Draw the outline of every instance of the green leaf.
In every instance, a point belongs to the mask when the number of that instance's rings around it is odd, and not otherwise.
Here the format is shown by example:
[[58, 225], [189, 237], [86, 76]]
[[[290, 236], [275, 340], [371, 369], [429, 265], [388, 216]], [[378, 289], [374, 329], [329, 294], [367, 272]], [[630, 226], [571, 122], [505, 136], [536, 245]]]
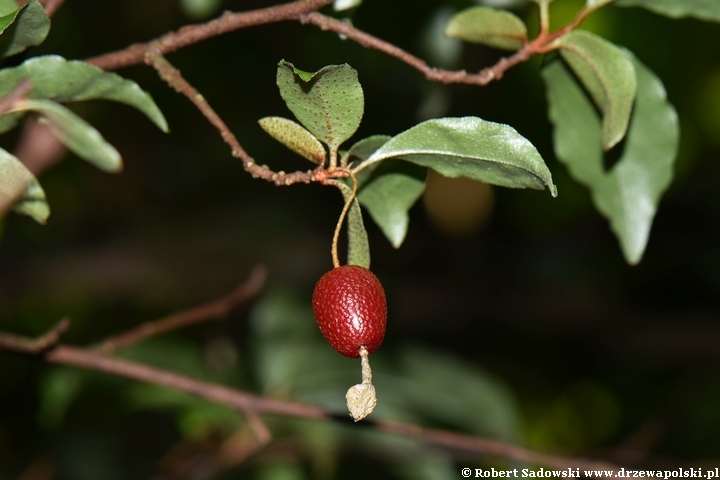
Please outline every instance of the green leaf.
[[5, 16], [13, 13], [19, 10], [17, 2], [14, 0], [0, 0], [0, 16]]
[[702, 20], [720, 22], [720, 3], [716, 0], [616, 0], [615, 5], [622, 7], [632, 7], [636, 6], [645, 8], [659, 14], [673, 18], [692, 17]]
[[14, 205], [14, 210], [18, 213], [30, 216], [39, 223], [44, 224], [50, 214], [50, 210], [46, 200], [44, 191], [35, 177], [17, 158], [3, 149], [0, 149], [0, 215]]
[[[370, 254], [368, 237], [363, 222], [361, 209], [357, 198], [354, 198], [347, 215], [348, 247], [348, 252], [347, 263], [350, 265], [358, 265], [370, 269]], [[352, 188], [341, 182], [336, 182], [346, 202], [352, 195]]]
[[[374, 135], [365, 138], [355, 143], [345, 154], [343, 158], [347, 160], [350, 165], [357, 166], [365, 161], [379, 148], [392, 137], [385, 135]], [[360, 189], [370, 177], [375, 168], [378, 164], [376, 163], [359, 171], [356, 175], [356, 179]]]
[[376, 151], [365, 164], [369, 164], [391, 158], [401, 158], [419, 165], [432, 168], [448, 178], [462, 176], [505, 187], [543, 189], [547, 186], [553, 196], [558, 195], [550, 172], [535, 147], [510, 126], [487, 121], [476, 117], [434, 119], [423, 122], [395, 136]]
[[[30, 0], [25, 6], [19, 9], [14, 13], [0, 18], [0, 25], [2, 25], [2, 34], [0, 37], [0, 51], [3, 57], [7, 57], [19, 53], [32, 46], [36, 46], [42, 43], [45, 39], [50, 29], [50, 20], [41, 4], [36, 0]], [[7, 24], [3, 25], [11, 15], [13, 16]]]
[[294, 152], [317, 164], [323, 164], [326, 156], [326, 152], [323, 146], [317, 138], [304, 128], [295, 122], [291, 120], [280, 117], [266, 117], [257, 121], [263, 129], [271, 136]]
[[67, 108], [54, 102], [46, 100], [27, 100], [13, 111], [37, 111], [48, 124], [55, 135], [74, 153], [103, 170], [109, 172], [119, 172], [122, 168], [122, 163], [120, 155], [114, 147], [105, 141], [98, 131]]
[[[425, 185], [426, 169], [403, 162], [397, 162], [393, 169], [382, 168], [383, 172], [377, 171], [373, 177], [362, 189], [358, 195], [358, 202], [367, 209], [370, 215], [394, 247], [399, 248], [405, 239], [409, 223], [408, 211], [422, 195]], [[385, 167], [385, 162], [381, 165]]]
[[357, 77], [357, 72], [347, 64], [327, 66], [309, 76], [298, 70], [291, 64], [283, 60], [279, 64], [277, 74], [277, 82], [281, 95], [288, 107], [302, 124], [319, 139], [334, 151], [357, 130], [363, 114], [364, 106], [364, 98], [362, 89]]
[[456, 38], [469, 42], [482, 44], [492, 47], [510, 50], [519, 50], [527, 40], [527, 32], [526, 27], [522, 20], [510, 12], [486, 7], [477, 6], [463, 10], [452, 17], [445, 30], [445, 36]]
[[16, 17], [20, 10], [18, 9], [0, 17], [0, 34], [2, 34], [9, 25], [13, 23]]
[[[142, 90], [135, 82], [125, 79], [118, 75], [80, 61], [70, 61], [58, 56], [51, 55], [31, 58], [19, 66], [0, 70], [0, 98], [10, 92], [21, 79], [28, 78], [33, 82], [33, 89], [27, 96], [32, 99], [50, 99], [60, 103], [98, 99], [111, 100], [127, 104], [141, 111], [164, 132], [168, 131], [166, 120], [150, 95]], [[0, 134], [14, 126], [18, 118], [17, 114], [0, 117]]]
[[603, 169], [603, 154], [600, 141], [601, 135], [600, 121], [593, 105], [562, 62], [552, 62], [542, 72], [547, 86], [550, 118], [555, 126], [554, 139], [556, 155], [567, 167], [576, 180], [590, 188], [595, 206], [609, 221], [628, 263], [637, 264], [641, 259], [647, 243], [653, 219], [661, 196], [671, 182], [679, 140], [678, 118], [674, 108], [668, 103], [662, 83], [651, 71], [628, 53], [628, 57], [634, 64], [638, 79], [637, 97], [622, 156], [608, 173]]
[[590, 94], [603, 115], [603, 147], [608, 150], [621, 141], [626, 132], [635, 97], [637, 84], [635, 71], [631, 60], [617, 47], [598, 36], [586, 31], [573, 31], [559, 39], [560, 52], [564, 60], [568, 63]]

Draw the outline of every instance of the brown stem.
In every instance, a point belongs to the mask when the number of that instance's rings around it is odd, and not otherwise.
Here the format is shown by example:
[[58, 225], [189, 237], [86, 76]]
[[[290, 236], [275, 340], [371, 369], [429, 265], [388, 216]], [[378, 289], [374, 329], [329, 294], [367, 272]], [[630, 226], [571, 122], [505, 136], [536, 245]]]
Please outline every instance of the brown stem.
[[0, 334], [0, 349], [12, 352], [31, 355], [36, 355], [55, 345], [63, 334], [69, 329], [70, 323], [69, 319], [64, 319], [60, 320], [56, 325], [43, 335], [36, 338], [32, 338], [6, 333]]
[[254, 268], [247, 280], [225, 296], [216, 299], [204, 304], [169, 316], [155, 321], [146, 323], [122, 334], [108, 338], [94, 347], [94, 349], [106, 354], [110, 354], [118, 350], [153, 336], [169, 332], [178, 329], [210, 320], [224, 318], [237, 306], [257, 295], [264, 285], [267, 275], [267, 269], [261, 265]]
[[62, 6], [65, 0], [41, 0], [41, 4], [42, 4], [48, 17], [52, 17], [57, 10]]
[[238, 13], [226, 12], [218, 18], [203, 24], [192, 25], [186, 26], [175, 32], [168, 33], [148, 43], [138, 43], [121, 50], [90, 58], [87, 62], [107, 70], [113, 70], [143, 63], [147, 52], [153, 50], [162, 55], [172, 52], [192, 44], [226, 33], [243, 28], [282, 21], [295, 20], [306, 13], [317, 10], [332, 3], [334, 0], [299, 0], [294, 2], [251, 11]]
[[216, 129], [220, 134], [222, 138], [231, 148], [231, 154], [242, 161], [244, 169], [255, 178], [260, 178], [273, 183], [278, 186], [286, 186], [298, 183], [322, 182], [330, 178], [335, 178], [348, 175], [343, 171], [336, 170], [332, 172], [327, 170], [321, 165], [312, 170], [287, 173], [283, 171], [275, 172], [265, 165], [258, 165], [250, 155], [244, 150], [235, 136], [220, 117], [212, 108], [204, 97], [191, 85], [183, 77], [180, 71], [173, 67], [164, 57], [154, 50], [148, 50], [145, 55], [145, 61], [155, 69], [163, 80], [177, 92], [187, 97]]
[[[164, 370], [127, 360], [110, 357], [98, 351], [56, 344], [60, 335], [70, 324], [64, 320], [46, 334], [36, 339], [0, 332], [0, 350], [23, 354], [34, 353], [51, 363], [69, 365], [163, 386], [221, 404], [236, 408], [242, 412], [251, 412], [255, 415], [267, 414], [327, 421], [346, 417], [336, 416], [320, 407], [294, 402], [263, 397], [220, 385], [205, 382]], [[513, 460], [529, 462], [558, 469], [576, 468], [592, 470], [618, 470], [615, 466], [602, 462], [565, 458], [538, 453], [500, 442], [452, 432], [424, 428], [418, 425], [381, 420], [364, 422], [368, 426], [387, 432], [416, 438], [427, 443], [448, 448]], [[260, 431], [255, 431], [259, 437], [268, 438]], [[254, 428], [263, 429], [256, 424]]]
[[20, 81], [9, 93], [0, 100], [0, 115], [4, 114], [12, 109], [18, 101], [22, 100], [33, 88], [33, 84], [29, 79], [25, 78]]

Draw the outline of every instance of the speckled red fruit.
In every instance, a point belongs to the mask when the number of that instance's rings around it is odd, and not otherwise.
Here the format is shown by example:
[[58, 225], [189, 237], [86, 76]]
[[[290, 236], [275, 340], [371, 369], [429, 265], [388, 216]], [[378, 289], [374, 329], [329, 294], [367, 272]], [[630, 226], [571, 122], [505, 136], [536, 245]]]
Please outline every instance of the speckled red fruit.
[[385, 334], [387, 319], [387, 303], [383, 287], [377, 277], [366, 268], [354, 265], [346, 265], [331, 270], [321, 277], [314, 290], [312, 300], [314, 314], [322, 333], [331, 346], [344, 356], [358, 359], [360, 346], [365, 346], [370, 354], [381, 345]]

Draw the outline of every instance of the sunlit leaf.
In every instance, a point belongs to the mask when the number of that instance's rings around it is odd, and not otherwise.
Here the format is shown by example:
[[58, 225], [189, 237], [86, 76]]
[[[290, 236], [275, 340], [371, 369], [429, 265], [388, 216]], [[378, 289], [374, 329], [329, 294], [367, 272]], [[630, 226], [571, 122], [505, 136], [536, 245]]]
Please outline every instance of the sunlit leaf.
[[[144, 113], [163, 131], [167, 131], [166, 120], [149, 94], [142, 90], [135, 82], [125, 79], [118, 75], [80, 61], [70, 61], [58, 56], [51, 55], [31, 58], [18, 66], [0, 70], [0, 97], [6, 96], [24, 77], [30, 79], [34, 87], [27, 96], [32, 99], [51, 99], [60, 103], [98, 99], [112, 100], [130, 105]], [[7, 115], [0, 118], [0, 133], [12, 128], [17, 121], [18, 115]]]
[[[9, 22], [2, 27], [2, 35], [0, 35], [0, 51], [4, 57], [10, 56], [21, 52], [29, 47], [41, 44], [45, 39], [50, 29], [50, 20], [43, 7], [38, 0], [30, 0], [27, 4], [12, 15], [13, 17]], [[2, 25], [10, 15], [0, 18], [0, 25]]]
[[333, 5], [333, 10], [337, 12], [351, 9], [361, 5], [363, 0], [334, 0]]
[[594, 10], [597, 9], [614, 1], [615, 0], [586, 0], [586, 4], [587, 8]]
[[628, 53], [628, 57], [634, 64], [638, 78], [637, 98], [621, 159], [608, 171], [604, 171], [600, 120], [592, 104], [565, 65], [558, 61], [552, 62], [542, 72], [547, 86], [551, 120], [555, 126], [554, 141], [556, 155], [567, 167], [574, 178], [590, 188], [595, 206], [609, 221], [629, 264], [639, 263], [645, 249], [653, 219], [661, 196], [670, 183], [679, 140], [678, 118], [674, 108], [668, 103], [663, 85], [651, 71]]
[[120, 155], [115, 148], [106, 141], [97, 130], [64, 106], [48, 100], [27, 100], [13, 111], [34, 111], [40, 114], [42, 119], [47, 123], [55, 135], [75, 154], [107, 172], [119, 172], [122, 168], [122, 163]]
[[335, 150], [357, 130], [363, 114], [364, 106], [363, 92], [357, 77], [357, 72], [347, 64], [327, 66], [309, 76], [298, 70], [292, 64], [281, 60], [277, 73], [277, 82], [281, 95], [288, 107], [302, 124], [319, 139], [329, 146], [331, 150]]
[[452, 17], [445, 30], [445, 34], [449, 37], [458, 38], [467, 42], [483, 44], [492, 47], [510, 50], [516, 50], [522, 47], [527, 39], [527, 32], [526, 27], [522, 20], [510, 12], [486, 7], [477, 6], [463, 10]]
[[547, 187], [553, 196], [558, 195], [551, 174], [535, 147], [510, 126], [487, 121], [474, 117], [430, 119], [397, 135], [377, 150], [368, 160], [368, 164], [391, 158], [401, 158], [423, 166], [432, 168], [447, 177], [455, 177], [462, 176], [505, 187], [543, 189]]
[[602, 135], [603, 147], [608, 150], [621, 141], [625, 134], [635, 98], [637, 81], [632, 62], [619, 48], [598, 36], [586, 31], [578, 30], [563, 36], [559, 41], [560, 51], [563, 58], [567, 62], [586, 88], [603, 114]]
[[30, 216], [39, 223], [44, 224], [50, 214], [50, 210], [46, 200], [44, 191], [32, 173], [14, 156], [0, 148], [0, 216], [14, 206], [14, 210], [18, 213]]
[[[361, 210], [357, 198], [354, 198], [347, 215], [348, 249], [347, 263], [350, 265], [358, 265], [370, 269], [370, 254], [368, 237], [363, 222]], [[352, 189], [343, 183], [338, 181], [338, 185], [346, 202], [352, 195]]]
[[645, 8], [654, 12], [660, 14], [673, 18], [692, 17], [702, 20], [720, 22], [720, 3], [716, 0], [616, 0], [615, 5], [623, 7], [632, 7], [636, 6]]
[[326, 151], [318, 139], [307, 130], [295, 122], [291, 120], [280, 117], [266, 117], [258, 121], [260, 125], [268, 134], [291, 150], [309, 160], [317, 164], [322, 164], [326, 156]]
[[420, 197], [424, 191], [426, 169], [399, 161], [391, 171], [380, 171], [359, 191], [358, 200], [368, 211], [370, 215], [394, 247], [399, 248], [403, 242], [407, 233], [409, 221], [408, 212]]

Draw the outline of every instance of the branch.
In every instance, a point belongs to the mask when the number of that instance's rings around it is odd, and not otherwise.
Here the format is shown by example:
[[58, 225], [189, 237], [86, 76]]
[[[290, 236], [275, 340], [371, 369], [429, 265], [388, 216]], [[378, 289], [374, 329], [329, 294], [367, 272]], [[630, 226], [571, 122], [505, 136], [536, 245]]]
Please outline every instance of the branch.
[[7, 95], [0, 100], [0, 115], [4, 114], [13, 108], [18, 101], [23, 99], [33, 88], [33, 84], [29, 79], [25, 78], [18, 83]]
[[275, 172], [265, 165], [258, 165], [255, 161], [242, 147], [235, 136], [202, 95], [182, 77], [181, 72], [175, 68], [162, 56], [156, 51], [150, 50], [145, 55], [145, 62], [156, 69], [161, 78], [177, 92], [187, 97], [216, 129], [220, 134], [222, 138], [231, 148], [231, 154], [242, 161], [244, 169], [255, 178], [260, 178], [273, 183], [278, 186], [287, 186], [297, 183], [325, 182], [329, 179], [348, 176], [346, 171], [338, 169], [331, 171], [327, 170], [321, 165], [312, 170], [287, 173], [283, 171]]
[[[68, 327], [66, 320], [49, 332], [37, 339], [0, 332], [0, 349], [18, 353], [37, 353], [50, 363], [69, 365], [163, 386], [238, 409], [242, 412], [252, 412], [256, 415], [266, 414], [326, 421], [351, 421], [348, 417], [335, 415], [320, 407], [295, 402], [264, 397], [227, 387], [198, 380], [161, 369], [122, 359], [114, 358], [94, 350], [55, 344], [60, 333]], [[429, 444], [462, 451], [543, 465], [556, 469], [618, 470], [615, 466], [601, 462], [552, 456], [534, 452], [498, 441], [434, 429], [427, 429], [417, 425], [388, 421], [364, 421], [360, 425], [386, 432], [415, 438]], [[267, 439], [269, 434], [262, 432], [263, 426], [255, 424], [256, 432], [263, 439]]]
[[60, 338], [69, 328], [70, 324], [69, 319], [63, 319], [43, 335], [37, 338], [33, 338], [6, 333], [0, 333], [0, 349], [16, 353], [35, 355], [39, 354], [57, 344]]
[[239, 29], [265, 24], [298, 19], [303, 15], [331, 4], [334, 0], [299, 0], [294, 2], [251, 11], [238, 13], [226, 12], [218, 18], [203, 24], [186, 26], [175, 32], [171, 32], [147, 43], [138, 43], [121, 50], [91, 58], [85, 61], [106, 70], [113, 70], [145, 62], [145, 56], [150, 50], [163, 55], [210, 38]]
[[563, 35], [576, 28], [592, 10], [586, 8], [581, 11], [571, 23], [551, 34], [543, 32], [511, 56], [500, 59], [495, 65], [486, 68], [475, 74], [464, 71], [453, 71], [431, 67], [423, 60], [390, 43], [369, 34], [354, 27], [351, 23], [326, 16], [316, 12], [311, 12], [302, 16], [300, 20], [302, 24], [312, 24], [325, 31], [331, 31], [347, 37], [362, 46], [383, 52], [407, 64], [420, 72], [430, 81], [435, 81], [447, 84], [457, 83], [484, 86], [494, 80], [499, 80], [509, 68], [526, 61], [533, 55], [546, 53], [553, 49], [553, 42]]
[[242, 284], [226, 295], [199, 306], [186, 310], [152, 322], [148, 322], [122, 334], [107, 339], [93, 348], [105, 354], [111, 354], [117, 350], [146, 339], [153, 336], [165, 333], [188, 326], [214, 319], [221, 319], [227, 316], [236, 306], [257, 295], [264, 285], [268, 273], [264, 266], [257, 266], [252, 271], [249, 278]]
[[[227, 387], [200, 381], [178, 374], [126, 360], [109, 357], [101, 353], [68, 346], [58, 346], [44, 355], [45, 359], [52, 363], [70, 365], [103, 372], [167, 387], [245, 411], [249, 410], [259, 414], [267, 414], [319, 420], [330, 420], [339, 418], [319, 407], [288, 401], [262, 397]], [[559, 469], [573, 468], [590, 469], [611, 469], [615, 467], [597, 462], [556, 457], [533, 452], [511, 445], [492, 440], [478, 438], [466, 435], [424, 428], [415, 425], [386, 421], [366, 421], [364, 424], [382, 431], [413, 437], [434, 445], [515, 460], [531, 462]]]
[[65, 0], [42, 0], [40, 2], [43, 6], [45, 10], [48, 17], [52, 17], [57, 10], [62, 6]]

